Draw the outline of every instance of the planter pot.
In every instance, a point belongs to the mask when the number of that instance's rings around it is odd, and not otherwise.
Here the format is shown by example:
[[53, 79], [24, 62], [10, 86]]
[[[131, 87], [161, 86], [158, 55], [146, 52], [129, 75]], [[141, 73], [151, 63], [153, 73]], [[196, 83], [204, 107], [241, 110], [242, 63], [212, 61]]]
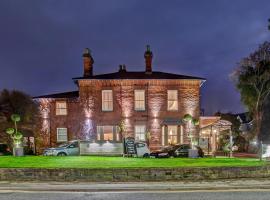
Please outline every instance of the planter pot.
[[188, 157], [191, 158], [197, 158], [198, 156], [198, 150], [193, 149], [189, 149], [188, 152]]
[[16, 156], [24, 156], [24, 151], [23, 147], [14, 147], [13, 150], [13, 155]]

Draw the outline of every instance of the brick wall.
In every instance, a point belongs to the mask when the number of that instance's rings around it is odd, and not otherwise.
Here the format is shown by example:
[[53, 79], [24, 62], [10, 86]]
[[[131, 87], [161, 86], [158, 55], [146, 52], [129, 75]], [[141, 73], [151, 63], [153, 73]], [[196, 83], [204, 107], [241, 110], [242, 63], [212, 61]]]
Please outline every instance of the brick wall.
[[262, 167], [224, 167], [202, 168], [151, 168], [141, 169], [143, 168], [135, 169], [62, 169], [25, 169], [15, 168], [6, 169], [4, 168], [0, 169], [0, 181], [69, 181], [77, 181], [100, 182], [111, 181], [115, 182], [142, 181], [182, 181], [187, 180], [192, 181], [225, 179], [248, 178], [270, 178], [270, 166], [264, 166]]
[[[125, 136], [134, 136], [134, 125], [137, 124], [145, 123], [151, 134], [150, 145], [151, 149], [158, 149], [161, 145], [161, 134], [162, 124], [165, 118], [174, 118], [179, 119], [188, 113], [194, 117], [199, 119], [200, 107], [200, 80], [191, 80], [104, 80], [79, 80], [79, 99], [61, 99], [67, 101], [68, 109], [68, 116], [55, 116], [55, 99], [43, 100], [43, 104], [48, 107], [47, 112], [48, 117], [41, 119], [43, 128], [41, 133], [44, 137], [44, 141], [47, 140], [50, 146], [56, 146], [56, 129], [59, 127], [66, 127], [68, 130], [68, 139], [96, 139], [96, 125], [118, 125], [122, 119], [125, 123], [126, 129]], [[101, 90], [108, 89], [113, 90], [113, 112], [102, 112]], [[134, 111], [134, 89], [144, 89], [146, 96], [146, 111]], [[178, 111], [167, 111], [167, 89], [172, 90], [178, 90]], [[189, 129], [194, 132], [194, 136], [198, 138], [198, 129], [189, 125]], [[189, 138], [184, 134], [184, 143], [189, 142]], [[183, 125], [184, 133], [186, 133], [187, 125]]]

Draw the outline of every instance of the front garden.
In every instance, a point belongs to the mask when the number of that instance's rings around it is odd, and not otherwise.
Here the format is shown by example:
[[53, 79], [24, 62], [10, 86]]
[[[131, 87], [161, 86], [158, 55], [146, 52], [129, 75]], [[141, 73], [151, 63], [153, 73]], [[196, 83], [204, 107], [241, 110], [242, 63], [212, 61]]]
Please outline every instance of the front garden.
[[166, 158], [162, 159], [138, 158], [108, 157], [96, 156], [80, 156], [56, 157], [34, 156], [15, 157], [11, 156], [0, 156], [0, 168], [87, 168], [91, 169], [98, 168], [96, 169], [117, 168], [170, 168], [193, 167], [226, 167], [259, 166], [263, 166], [268, 164], [266, 162], [251, 158], [199, 158], [195, 159], [189, 158]]

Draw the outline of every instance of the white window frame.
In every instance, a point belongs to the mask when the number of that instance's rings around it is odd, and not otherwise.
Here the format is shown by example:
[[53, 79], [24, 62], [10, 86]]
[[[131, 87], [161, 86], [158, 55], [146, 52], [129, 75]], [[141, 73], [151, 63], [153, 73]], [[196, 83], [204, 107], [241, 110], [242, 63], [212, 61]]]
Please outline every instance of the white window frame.
[[[111, 90], [102, 90], [102, 111], [113, 111], [113, 91]], [[107, 95], [106, 94], [108, 95], [109, 92], [109, 96], [105, 96]]]
[[[97, 128], [97, 140], [100, 141], [105, 141], [118, 142], [120, 141], [120, 137], [119, 130], [118, 131], [117, 126], [111, 125], [98, 125]], [[112, 140], [105, 140], [104, 137], [104, 128], [106, 127], [110, 127], [113, 135]]]
[[56, 101], [55, 103], [56, 115], [67, 115], [67, 102], [65, 101]]
[[[134, 90], [134, 102], [135, 110], [138, 111], [145, 111], [146, 104], [145, 103], [145, 90]], [[141, 93], [143, 94], [143, 98], [140, 98], [140, 94], [139, 96], [135, 95], [138, 94]]]
[[135, 140], [140, 141], [146, 141], [146, 125], [135, 125], [134, 129], [135, 135]]
[[[68, 137], [67, 128], [62, 128], [64, 127], [60, 128], [57, 128], [57, 142], [67, 142], [68, 141]], [[66, 136], [65, 134], [66, 139], [64, 141], [63, 139], [61, 140], [59, 136], [59, 131], [62, 131], [60, 130], [65, 130], [65, 132]], [[61, 134], [63, 134], [62, 132]]]
[[[170, 111], [178, 111], [178, 90], [167, 90], [167, 110]], [[170, 93], [173, 92], [175, 93], [176, 91], [176, 98], [171, 98], [171, 95], [168, 93]], [[170, 108], [170, 106], [169, 106], [171, 102], [173, 102], [177, 105], [174, 106], [177, 108]]]
[[[108, 126], [103, 126], [103, 137], [104, 141], [114, 141], [114, 127], [110, 125]], [[112, 136], [111, 139], [105, 139], [105, 135], [106, 133], [104, 132], [105, 128], [109, 129], [111, 130], [107, 133], [112, 134], [110, 135]]]
[[[176, 144], [178, 140], [178, 132], [177, 134], [178, 130], [178, 126], [176, 125], [168, 125], [168, 144]], [[170, 133], [170, 129], [172, 129], [176, 132], [173, 134]], [[173, 139], [175, 139], [174, 143], [173, 140]]]

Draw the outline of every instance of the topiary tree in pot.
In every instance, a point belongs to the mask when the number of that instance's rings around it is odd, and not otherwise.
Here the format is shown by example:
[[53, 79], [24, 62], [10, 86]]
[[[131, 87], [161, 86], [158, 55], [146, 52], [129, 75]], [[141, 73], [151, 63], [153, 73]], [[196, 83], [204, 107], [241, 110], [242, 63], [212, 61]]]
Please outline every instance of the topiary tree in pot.
[[195, 141], [193, 137], [193, 133], [191, 131], [190, 123], [191, 124], [194, 126], [199, 126], [199, 119], [193, 118], [192, 115], [188, 114], [185, 114], [183, 118], [183, 121], [188, 125], [187, 129], [188, 127], [188, 136], [189, 136], [191, 140], [192, 148], [193, 148], [195, 142], [196, 145], [197, 141]]
[[120, 136], [120, 140], [122, 141], [124, 136], [124, 134], [126, 130], [126, 126], [124, 120], [121, 120], [118, 125], [118, 128]]
[[21, 120], [20, 115], [16, 114], [12, 114], [11, 117], [11, 119], [14, 123], [14, 128], [8, 128], [6, 129], [6, 133], [10, 136], [13, 141], [13, 155], [16, 156], [23, 156], [24, 154], [23, 148], [22, 145], [22, 140], [23, 136], [21, 132], [18, 131], [17, 123]]

